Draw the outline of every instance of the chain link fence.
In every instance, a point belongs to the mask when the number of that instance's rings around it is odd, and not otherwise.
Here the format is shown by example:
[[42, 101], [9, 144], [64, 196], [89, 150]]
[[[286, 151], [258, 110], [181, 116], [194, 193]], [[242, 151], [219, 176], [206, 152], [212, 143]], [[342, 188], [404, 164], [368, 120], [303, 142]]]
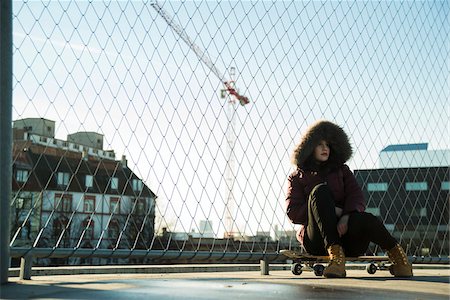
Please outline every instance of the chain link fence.
[[[349, 164], [365, 193], [368, 210], [379, 216], [411, 256], [432, 258], [449, 256], [449, 62], [449, 1], [444, 1], [219, 1], [13, 1], [13, 177], [10, 207], [10, 247], [14, 266], [17, 257], [33, 254], [35, 265], [192, 262], [197, 261], [251, 261], [263, 258], [278, 259], [280, 249], [299, 248], [294, 227], [285, 216], [286, 178], [293, 169], [289, 157], [302, 132], [315, 120], [324, 118], [340, 124], [349, 134], [355, 153]], [[379, 254], [382, 250], [371, 244], [370, 251]]]

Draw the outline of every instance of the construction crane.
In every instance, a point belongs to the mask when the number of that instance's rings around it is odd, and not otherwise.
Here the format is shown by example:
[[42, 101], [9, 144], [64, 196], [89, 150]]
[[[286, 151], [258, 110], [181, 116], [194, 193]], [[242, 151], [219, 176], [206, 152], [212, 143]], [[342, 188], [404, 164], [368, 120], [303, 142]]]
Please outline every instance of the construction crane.
[[226, 177], [226, 199], [225, 210], [226, 208], [225, 224], [226, 230], [224, 236], [227, 238], [231, 238], [235, 235], [233, 215], [235, 200], [233, 190], [235, 180], [234, 171], [234, 150], [236, 137], [235, 126], [235, 106], [236, 100], [243, 106], [249, 103], [249, 99], [243, 95], [239, 94], [234, 85], [235, 83], [234, 78], [235, 70], [234, 66], [230, 69], [230, 80], [226, 80], [224, 75], [214, 64], [205, 51], [204, 51], [192, 40], [181, 26], [176, 23], [173, 19], [156, 1], [150, 4], [166, 22], [180, 37], [196, 55], [200, 61], [204, 63], [211, 71], [223, 84], [225, 88], [223, 89], [221, 94], [222, 98], [225, 98], [227, 92], [229, 97], [229, 104], [227, 112], [229, 124], [226, 135], [227, 143], [227, 162], [225, 175]]
[[175, 22], [171, 16], [160, 6], [158, 2], [154, 2], [150, 4], [166, 22], [181, 38], [194, 52], [197, 56], [212, 72], [224, 85], [227, 92], [238, 100], [241, 105], [245, 105], [249, 103], [249, 99], [242, 95], [240, 95], [234, 87], [232, 81], [226, 80], [222, 72], [220, 72], [206, 53], [197, 45], [194, 42], [187, 34], [183, 28]]

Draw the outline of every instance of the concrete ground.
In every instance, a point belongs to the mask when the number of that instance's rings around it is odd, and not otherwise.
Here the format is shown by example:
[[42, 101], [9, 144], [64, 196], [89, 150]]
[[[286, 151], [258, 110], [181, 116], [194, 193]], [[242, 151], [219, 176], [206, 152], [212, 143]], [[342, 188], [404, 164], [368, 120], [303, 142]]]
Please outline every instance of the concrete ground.
[[305, 271], [299, 276], [293, 275], [289, 270], [271, 269], [269, 275], [263, 275], [258, 271], [191, 272], [181, 273], [149, 273], [145, 274], [129, 273], [33, 276], [31, 280], [21, 280], [17, 277], [10, 277], [9, 283], [1, 286], [1, 299], [124, 299], [239, 299], [362, 299], [400, 299], [450, 299], [450, 269], [448, 265], [441, 268], [414, 268], [414, 278], [405, 279], [395, 278], [390, 275], [388, 271], [378, 271], [373, 275], [368, 274], [365, 270], [357, 269], [347, 269], [347, 278], [341, 279], [329, 279], [315, 276], [313, 272]]

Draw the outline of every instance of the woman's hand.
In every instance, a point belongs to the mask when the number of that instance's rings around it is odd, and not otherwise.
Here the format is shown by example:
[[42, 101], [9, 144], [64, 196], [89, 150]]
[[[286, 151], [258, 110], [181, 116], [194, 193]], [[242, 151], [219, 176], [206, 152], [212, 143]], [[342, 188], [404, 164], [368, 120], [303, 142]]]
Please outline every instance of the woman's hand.
[[349, 215], [348, 214], [344, 215], [339, 219], [337, 226], [337, 230], [339, 234], [340, 237], [344, 235], [345, 235], [346, 231], [347, 233], [348, 227], [348, 223]]
[[337, 217], [340, 218], [342, 214], [343, 210], [342, 208], [336, 207], [335, 208], [335, 212]]

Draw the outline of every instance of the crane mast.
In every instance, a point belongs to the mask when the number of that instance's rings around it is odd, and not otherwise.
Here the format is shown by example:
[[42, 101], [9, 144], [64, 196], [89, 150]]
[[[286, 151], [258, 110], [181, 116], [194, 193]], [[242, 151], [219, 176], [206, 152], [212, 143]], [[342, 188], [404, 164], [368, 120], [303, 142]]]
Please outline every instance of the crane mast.
[[[230, 238], [234, 237], [235, 233], [234, 222], [233, 216], [235, 203], [234, 193], [235, 177], [234, 171], [235, 159], [235, 155], [234, 151], [236, 139], [235, 122], [236, 108], [235, 103], [236, 103], [235, 99], [232, 95], [228, 95], [228, 103], [227, 118], [229, 126], [227, 126], [226, 134], [227, 144], [227, 160], [225, 174], [226, 188], [225, 221], [226, 232], [224, 233], [225, 238]], [[230, 71], [231, 84], [234, 84], [234, 79], [235, 69], [233, 66]]]
[[[227, 119], [229, 123], [226, 134], [227, 144], [227, 161], [225, 173], [226, 187], [225, 220], [225, 224], [226, 230], [224, 235], [227, 239], [233, 237], [235, 233], [233, 215], [235, 201], [233, 192], [235, 180], [234, 169], [234, 165], [235, 161], [234, 156], [234, 151], [236, 138], [235, 125], [235, 117], [236, 111], [235, 104], [237, 99], [242, 106], [249, 103], [249, 99], [243, 95], [239, 94], [234, 85], [235, 81], [234, 80], [235, 69], [233, 66], [230, 71], [230, 80], [226, 80], [224, 75], [214, 64], [205, 51], [204, 51], [192, 40], [181, 26], [176, 23], [173, 19], [156, 1], [150, 4], [166, 22], [180, 37], [196, 55], [200, 61], [204, 63], [211, 71], [223, 84], [228, 95], [229, 100], [228, 102]], [[222, 92], [222, 98], [226, 97]]]

